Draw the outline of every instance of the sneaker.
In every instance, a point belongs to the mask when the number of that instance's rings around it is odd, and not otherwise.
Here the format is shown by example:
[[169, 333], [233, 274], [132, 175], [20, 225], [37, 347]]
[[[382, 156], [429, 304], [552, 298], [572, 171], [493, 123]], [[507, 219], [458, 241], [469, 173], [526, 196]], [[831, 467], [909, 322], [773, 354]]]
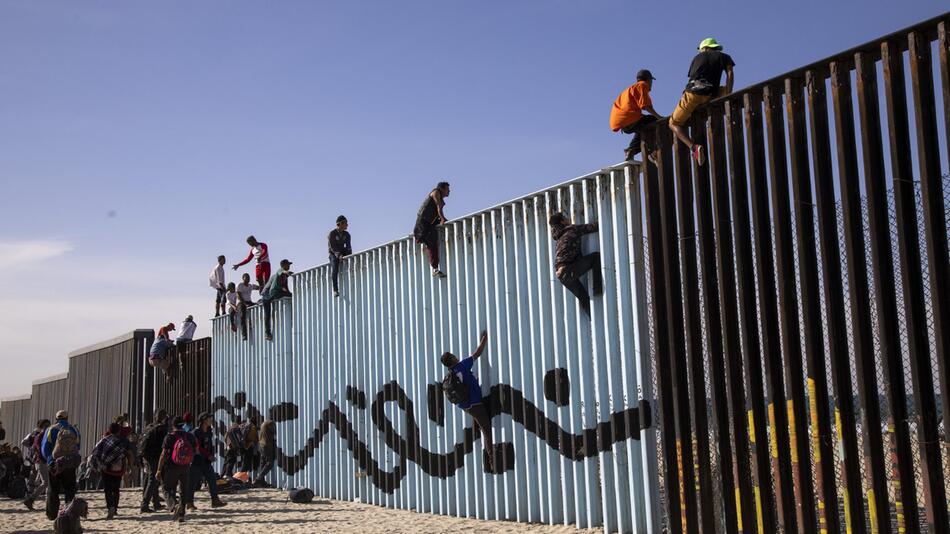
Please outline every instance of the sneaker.
[[634, 149], [628, 148], [624, 150], [624, 155], [625, 161], [632, 161], [637, 151]]
[[438, 269], [434, 269], [432, 272], [433, 277], [438, 278], [446, 278], [447, 276], [445, 273]]
[[691, 150], [691, 154], [693, 158], [697, 163], [700, 166], [704, 165], [705, 161], [705, 156], [703, 146], [698, 144], [694, 144]]
[[197, 509], [197, 508], [194, 503], [187, 503], [186, 505], [186, 509], [192, 511], [196, 511]]
[[106, 520], [113, 520], [116, 514], [116, 510], [113, 508], [108, 508], [108, 510]]
[[658, 162], [656, 155], [651, 153], [651, 154], [648, 155], [648, 160], [655, 166], [657, 166], [657, 160]]
[[265, 335], [265, 339], [268, 341], [273, 341], [273, 335], [269, 333], [266, 333]]
[[216, 498], [212, 500], [211, 508], [216, 508], [223, 507], [227, 505], [227, 503], [223, 501], [218, 498]]
[[28, 510], [33, 511], [35, 510], [34, 505], [34, 500], [32, 499], [27, 499], [23, 501], [23, 504]]
[[334, 291], [334, 297], [339, 297], [340, 295], [339, 291], [335, 290]]

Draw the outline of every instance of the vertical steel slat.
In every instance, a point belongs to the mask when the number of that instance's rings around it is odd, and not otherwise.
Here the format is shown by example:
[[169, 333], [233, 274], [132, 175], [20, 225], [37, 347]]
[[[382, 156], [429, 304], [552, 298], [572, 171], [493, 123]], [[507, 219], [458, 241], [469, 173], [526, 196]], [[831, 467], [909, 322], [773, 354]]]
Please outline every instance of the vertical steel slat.
[[[927, 257], [926, 265], [930, 273], [929, 301], [935, 324], [932, 350], [911, 354], [911, 367], [918, 420], [918, 430], [925, 516], [930, 533], [950, 533], [950, 520], [948, 516], [938, 430], [939, 421], [935, 396], [935, 382], [931, 367], [931, 355], [938, 361], [938, 368], [946, 368], [950, 344], [950, 311], [946, 302], [950, 289], [950, 258], [947, 247], [947, 230], [938, 136], [930, 40], [917, 31], [908, 34], [908, 50], [914, 101], [916, 134]], [[919, 317], [919, 335], [927, 336], [927, 326], [923, 317]], [[921, 260], [920, 269], [925, 266]]]
[[[782, 91], [771, 85], [764, 89], [765, 114], [769, 155], [769, 166], [772, 219], [775, 236], [776, 287], [778, 291], [782, 357], [784, 364], [786, 393], [788, 398], [789, 439], [792, 469], [792, 481], [795, 489], [797, 525], [790, 529], [802, 532], [813, 531], [817, 525], [815, 515], [814, 494], [811, 482], [810, 459], [804, 379], [801, 360], [799, 356], [801, 348], [794, 261], [789, 194], [789, 182], [784, 118], [782, 110]], [[776, 411], [787, 407], [776, 407]]]
[[684, 334], [680, 327], [683, 315], [683, 307], [680, 272], [680, 263], [678, 259], [679, 241], [676, 219], [676, 209], [672, 162], [672, 148], [670, 144], [670, 134], [658, 128], [656, 143], [659, 150], [658, 167], [659, 174], [660, 214], [662, 225], [662, 249], [666, 259], [664, 266], [666, 273], [666, 314], [665, 319], [670, 326], [669, 334], [671, 343], [669, 357], [673, 378], [672, 387], [678, 451], [681, 462], [680, 468], [683, 479], [682, 489], [684, 497], [685, 531], [692, 534], [699, 531], [697, 519], [699, 510], [695, 490], [696, 480], [693, 462], [693, 453], [688, 372]]
[[[670, 359], [672, 352], [671, 329], [676, 327], [667, 321], [667, 257], [663, 250], [663, 231], [661, 217], [658, 169], [650, 165], [645, 165], [643, 186], [646, 209], [647, 239], [650, 262], [650, 284], [653, 325], [653, 338], [651, 342], [657, 358], [657, 400], [660, 406], [660, 416], [663, 422], [662, 435], [666, 505], [665, 512], [670, 534], [680, 534], [685, 530], [680, 489], [684, 484], [678, 465], [678, 450], [676, 438], [673, 380], [671, 367], [660, 363]], [[641, 153], [646, 153], [647, 147], [645, 141], [641, 147]]]
[[[697, 256], [697, 244], [699, 232], [694, 221], [694, 202], [698, 205], [699, 217], [698, 226], [709, 231], [709, 209], [705, 202], [708, 191], [702, 191], [705, 172], [699, 171], [696, 176], [697, 190], [693, 188], [693, 175], [689, 156], [686, 147], [679, 142], [669, 147], [672, 152], [673, 173], [668, 178], [665, 174], [662, 180], [673, 179], [678, 208], [670, 216], [678, 216], [679, 234], [679, 262], [682, 274], [684, 339], [689, 372], [691, 379], [690, 409], [695, 423], [696, 469], [698, 477], [698, 487], [686, 486], [686, 491], [693, 494], [699, 489], [700, 503], [698, 521], [703, 533], [715, 532], [712, 470], [710, 462], [710, 452], [707, 401], [704, 373], [703, 334], [700, 301], [700, 287]], [[711, 264], [707, 249], [702, 251], [704, 300], [711, 294], [707, 259]], [[719, 350], [713, 339], [718, 343], [718, 334], [713, 332], [717, 327], [710, 327], [706, 334], [710, 337], [710, 351]], [[716, 324], [710, 314], [714, 307], [706, 300], [707, 324]], [[711, 248], [711, 241], [703, 238], [701, 245]], [[692, 456], [684, 456], [684, 461], [693, 464]], [[705, 144], [702, 136], [697, 136], [697, 143]], [[680, 325], [679, 321], [670, 324]]]
[[[874, 288], [874, 302], [878, 315], [874, 330], [879, 335], [881, 350], [895, 350], [899, 343], [890, 329], [896, 326], [896, 314], [893, 308], [882, 305], [885, 300], [894, 298], [894, 286], [887, 204], [877, 79], [874, 60], [866, 54], [858, 52], [855, 56], [857, 95], [861, 130], [864, 182], [868, 203], [869, 235]], [[891, 532], [888, 509], [887, 476], [884, 467], [881, 427], [882, 421], [878, 399], [878, 385], [874, 365], [874, 346], [858, 338], [861, 333], [871, 334], [869, 328], [867, 332], [855, 331], [855, 344], [865, 344], [862, 352], [856, 352], [855, 362], [860, 401], [863, 408], [861, 426], [864, 431], [865, 471], [871, 479], [867, 494], [871, 530], [883, 533]], [[861, 286], [851, 286], [852, 295]], [[871, 313], [862, 309], [858, 313]], [[857, 260], [853, 255], [848, 260]], [[852, 308], [856, 305], [853, 297]]]
[[[935, 237], [928, 237], [936, 242], [927, 245], [931, 255], [931, 287], [932, 305], [935, 315], [935, 329], [937, 333], [936, 353], [941, 390], [945, 432], [950, 425], [947, 421], [950, 415], [950, 350], [947, 339], [950, 328], [948, 321], [950, 313], [940, 296], [948, 294], [950, 290], [950, 274], [946, 271], [949, 262], [947, 248], [950, 236], [944, 234], [942, 247], [936, 220], [927, 225], [935, 225], [927, 232], [930, 236], [936, 231]], [[950, 155], [950, 34], [947, 21], [938, 23], [938, 42], [942, 99], [944, 116], [945, 137], [947, 145], [946, 150]], [[944, 197], [939, 192], [937, 185], [928, 183], [924, 197], [926, 222], [928, 217], [935, 219], [939, 204], [933, 196]], [[950, 439], [943, 439], [943, 457], [950, 459]], [[950, 482], [950, 461], [946, 462], [944, 475], [945, 483]], [[950, 206], [944, 205], [944, 220]], [[942, 271], [932, 264], [943, 264]], [[937, 304], [938, 299], [942, 305]]]
[[[891, 167], [897, 217], [897, 231], [908, 345], [911, 361], [927, 358], [928, 348], [916, 206], [911, 154], [902, 48], [895, 43], [885, 42], [881, 46], [890, 148]], [[878, 295], [879, 318], [887, 317], [894, 310], [894, 320], [886, 328], [892, 329], [894, 344], [882, 345], [890, 406], [890, 417], [894, 420], [899, 476], [897, 509], [900, 515], [902, 503], [907, 532], [919, 532], [919, 527], [913, 457], [908, 417], [906, 385], [904, 381], [902, 356], [896, 317], [896, 295], [892, 287], [888, 293]]]
[[[818, 244], [815, 228], [815, 202], [812, 197], [812, 176], [810, 170], [808, 128], [801, 81], [786, 78], [785, 86], [791, 160], [793, 198], [799, 273], [801, 289], [802, 324], [807, 373], [808, 396], [811, 431], [811, 462], [801, 464], [809, 471], [805, 481], [808, 485], [812, 484], [810, 473], [813, 464], [815, 468], [813, 491], [817, 506], [817, 523], [819, 532], [839, 532], [836, 485], [833, 457], [834, 448], [829, 410], [830, 404], [825, 366], [824, 340], [819, 289], [820, 277], [818, 270]], [[806, 72], [806, 84], [810, 88], [819, 85], [824, 88], [824, 77], [811, 70]], [[831, 183], [831, 174], [819, 175], [817, 169], [813, 180]], [[802, 426], [807, 433], [809, 427], [803, 420]], [[807, 435], [801, 435], [800, 440], [805, 441]], [[818, 140], [812, 139], [812, 144], [816, 145]]]
[[[738, 164], [727, 155], [724, 108], [717, 106], [710, 109], [710, 120], [708, 125], [710, 182], [707, 197], [712, 203], [714, 225], [709, 226], [714, 231], [716, 287], [711, 287], [707, 308], [715, 301], [718, 307], [715, 321], [708, 322], [712, 331], [719, 324], [719, 351], [713, 343], [711, 367], [713, 378], [718, 426], [721, 476], [723, 483], [723, 504], [727, 531], [756, 530], [752, 514], [752, 492], [747, 444], [748, 432], [738, 325], [733, 239], [732, 234], [728, 167]], [[730, 420], [735, 441], [734, 449], [730, 440]], [[706, 283], [714, 284], [710, 275]], [[746, 166], [744, 160], [739, 165]]]
[[[866, 531], [863, 508], [863, 495], [856, 430], [856, 422], [847, 334], [841, 251], [847, 259], [851, 303], [851, 319], [856, 336], [855, 355], [863, 357], [861, 348], [867, 345], [870, 329], [863, 227], [860, 203], [859, 177], [855, 138], [854, 115], [851, 94], [850, 70], [836, 61], [830, 65], [839, 185], [844, 224], [843, 247], [838, 238], [838, 225], [829, 141], [829, 129], [824, 81], [811, 79], [808, 93], [812, 144], [813, 165], [816, 175], [816, 196], [821, 244], [822, 271], [831, 368], [835, 419], [840, 447], [845, 530], [861, 534]], [[837, 501], [830, 505], [837, 515]]]
[[[741, 339], [742, 359], [740, 363], [734, 356], [729, 360], [733, 366], [744, 366], [747, 381], [746, 398], [748, 416], [734, 420], [739, 471], [737, 477], [740, 488], [740, 517], [744, 531], [755, 533], [773, 531], [777, 529], [771, 483], [770, 454], [766, 428], [767, 410], [762, 374], [762, 368], [755, 289], [751, 223], [743, 123], [743, 104], [735, 100], [726, 101], [726, 140], [729, 147], [729, 182], [732, 207], [732, 229], [734, 236], [735, 280], [738, 297], [737, 322]], [[743, 457], [748, 453], [751, 464], [742, 469]], [[742, 488], [747, 484], [751, 485], [752, 496], [743, 493]], [[748, 424], [743, 433], [739, 428], [746, 420]]]
[[747, 152], [749, 156], [750, 192], [752, 203], [753, 227], [755, 231], [754, 248], [762, 342], [765, 355], [764, 362], [769, 423], [771, 428], [770, 447], [772, 462], [772, 479], [774, 487], [777, 515], [780, 528], [787, 532], [796, 531], [795, 498], [791, 487], [792, 473], [789, 434], [789, 422], [782, 374], [781, 343], [777, 313], [776, 283], [774, 266], [769, 197], [768, 175], [766, 169], [764, 133], [761, 115], [762, 101], [761, 96], [749, 94], [745, 98], [745, 112]]

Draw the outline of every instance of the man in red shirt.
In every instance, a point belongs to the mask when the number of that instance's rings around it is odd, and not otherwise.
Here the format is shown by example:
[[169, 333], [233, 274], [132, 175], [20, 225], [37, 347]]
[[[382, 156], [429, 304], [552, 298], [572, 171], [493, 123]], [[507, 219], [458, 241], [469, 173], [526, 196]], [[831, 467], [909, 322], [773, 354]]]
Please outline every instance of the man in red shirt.
[[267, 243], [259, 242], [253, 235], [248, 237], [246, 241], [251, 248], [247, 257], [239, 263], [233, 265], [233, 270], [237, 270], [240, 267], [248, 263], [253, 259], [256, 259], [255, 277], [260, 288], [259, 291], [262, 291], [264, 286], [270, 277], [271, 271]]
[[[616, 99], [611, 110], [610, 126], [613, 131], [621, 131], [626, 134], [634, 134], [631, 143], [625, 151], [625, 160], [630, 161], [636, 153], [640, 152], [641, 142], [641, 130], [646, 126], [662, 118], [653, 107], [650, 92], [654, 78], [649, 70], [644, 69], [637, 72], [637, 82], [623, 91]], [[647, 138], [648, 156], [652, 156], [652, 140]], [[650, 115], [644, 115], [643, 111], [650, 113]]]

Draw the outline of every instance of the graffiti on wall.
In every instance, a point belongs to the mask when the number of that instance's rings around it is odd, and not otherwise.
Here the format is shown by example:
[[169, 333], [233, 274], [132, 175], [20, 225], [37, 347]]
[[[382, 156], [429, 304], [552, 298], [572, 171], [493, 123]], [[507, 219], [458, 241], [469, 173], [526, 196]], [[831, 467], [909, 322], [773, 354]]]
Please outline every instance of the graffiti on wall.
[[[360, 436], [344, 412], [336, 403], [329, 401], [305, 445], [290, 455], [283, 447], [277, 450], [277, 465], [291, 476], [305, 468], [326, 436], [335, 428], [358, 464], [377, 488], [388, 493], [396, 492], [407, 473], [409, 462], [415, 463], [427, 475], [444, 479], [452, 476], [464, 466], [465, 459], [474, 449], [474, 442], [481, 437], [470, 424], [464, 429], [461, 440], [445, 453], [429, 451], [422, 443], [413, 401], [398, 382], [392, 381], [381, 386], [368, 409], [374, 425], [388, 447], [397, 454], [398, 462], [390, 471], [381, 466], [366, 445], [367, 439]], [[506, 414], [567, 459], [580, 461], [612, 449], [613, 445], [630, 438], [639, 440], [641, 430], [651, 426], [651, 409], [647, 402], [641, 401], [639, 406], [611, 413], [608, 419], [577, 434], [567, 431], [524, 396], [523, 392], [508, 385], [500, 384], [492, 387], [485, 399], [491, 417]], [[259, 421], [270, 419], [278, 423], [297, 420], [300, 408], [292, 402], [284, 402], [271, 406], [264, 415], [259, 408], [248, 401], [246, 392], [235, 392], [233, 401], [221, 395], [214, 400], [214, 410], [226, 412], [229, 422], [243, 413], [243, 418]], [[559, 407], [568, 406], [570, 393], [569, 379], [565, 368], [548, 371], [544, 378], [544, 397]], [[434, 424], [445, 426], [445, 406], [440, 384], [432, 384], [427, 387], [428, 417]], [[494, 446], [494, 473], [499, 474], [513, 469], [517, 458], [512, 443], [501, 443]], [[346, 401], [360, 410], [367, 410], [366, 392], [350, 385], [346, 389]], [[395, 403], [404, 416], [405, 436], [398, 433], [384, 409], [388, 403]], [[218, 421], [219, 434], [224, 436], [227, 422]]]

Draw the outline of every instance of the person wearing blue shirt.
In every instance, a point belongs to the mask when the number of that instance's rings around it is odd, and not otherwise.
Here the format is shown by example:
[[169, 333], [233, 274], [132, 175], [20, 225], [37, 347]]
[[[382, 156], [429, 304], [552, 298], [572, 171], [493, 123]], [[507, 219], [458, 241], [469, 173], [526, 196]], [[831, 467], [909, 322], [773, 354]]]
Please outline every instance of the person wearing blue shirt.
[[480, 385], [472, 370], [475, 363], [484, 350], [487, 340], [487, 332], [483, 331], [478, 346], [471, 356], [460, 361], [458, 357], [450, 352], [443, 353], [440, 361], [456, 375], [468, 389], [468, 397], [457, 405], [471, 416], [482, 435], [484, 449], [486, 453], [489, 471], [494, 471], [493, 462], [493, 444], [491, 419], [483, 399]]
[[50, 481], [46, 497], [46, 515], [51, 521], [56, 519], [60, 508], [59, 494], [63, 493], [67, 503], [72, 501], [77, 491], [76, 466], [61, 468], [52, 455], [61, 431], [67, 430], [75, 436], [76, 450], [78, 454], [80, 435], [78, 430], [68, 422], [68, 414], [64, 409], [56, 413], [56, 422], [48, 428], [41, 442], [41, 452], [50, 468]]

